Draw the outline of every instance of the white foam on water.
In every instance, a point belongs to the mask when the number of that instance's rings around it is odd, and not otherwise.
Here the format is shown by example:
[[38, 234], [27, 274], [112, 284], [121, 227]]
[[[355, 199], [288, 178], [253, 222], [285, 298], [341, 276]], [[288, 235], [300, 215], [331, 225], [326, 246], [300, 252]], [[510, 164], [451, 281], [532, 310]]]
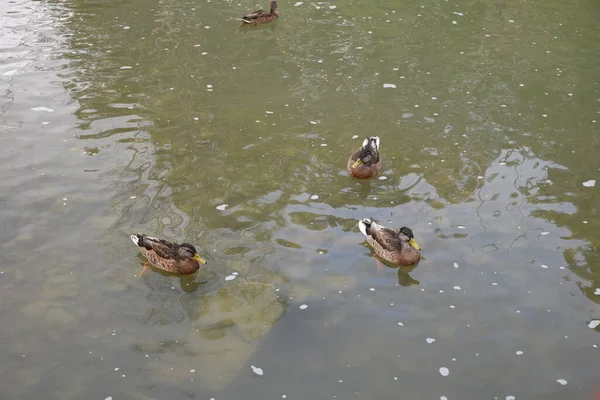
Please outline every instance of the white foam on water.
[[31, 108], [32, 111], [49, 112], [54, 112], [55, 110], [51, 108], [41, 106], [39, 107], [35, 107]]
[[383, 88], [396, 88], [396, 85], [394, 84], [388, 83], [384, 83], [383, 86]]
[[596, 183], [596, 180], [589, 180], [585, 182], [583, 182], [583, 186], [586, 187], [594, 187]]
[[264, 373], [262, 369], [253, 365], [251, 365], [252, 371], [256, 374], [260, 376], [262, 376]]

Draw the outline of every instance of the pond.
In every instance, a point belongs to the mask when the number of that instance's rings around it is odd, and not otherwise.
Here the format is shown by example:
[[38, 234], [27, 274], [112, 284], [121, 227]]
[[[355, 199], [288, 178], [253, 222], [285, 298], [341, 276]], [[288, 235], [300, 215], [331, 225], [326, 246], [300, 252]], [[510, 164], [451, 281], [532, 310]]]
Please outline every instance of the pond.
[[[6, 3], [0, 16], [0, 249], [0, 398], [15, 399], [433, 399], [592, 399], [600, 378], [600, 181], [600, 91], [600, 3], [591, 0], [532, 2], [497, 0], [378, 2], [341, 0], [279, 2], [280, 19], [256, 28], [241, 26], [238, 17], [269, 4], [215, 0], [78, 0], [50, 1], [14, 0]], [[356, 223], [365, 216], [392, 227], [410, 226], [423, 252], [417, 266], [379, 269]], [[152, 269], [140, 276], [144, 259], [128, 237], [136, 232], [194, 244], [208, 264], [192, 276], [177, 276]], [[376, 177], [358, 181], [346, 172], [346, 161], [367, 135], [381, 139], [382, 172]]]

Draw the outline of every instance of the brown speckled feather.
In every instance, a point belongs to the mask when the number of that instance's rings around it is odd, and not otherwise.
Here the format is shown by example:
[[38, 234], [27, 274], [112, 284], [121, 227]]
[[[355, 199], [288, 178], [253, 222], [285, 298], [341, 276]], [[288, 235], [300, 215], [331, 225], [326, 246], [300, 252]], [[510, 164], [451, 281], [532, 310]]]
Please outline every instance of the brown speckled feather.
[[199, 269], [200, 265], [198, 261], [193, 258], [196, 253], [195, 249], [192, 245], [186, 244], [177, 244], [173, 242], [162, 239], [152, 237], [139, 233], [131, 236], [132, 241], [138, 245], [140, 251], [154, 267], [173, 273], [178, 274], [185, 275], [194, 273]]
[[[347, 170], [354, 178], [363, 179], [369, 178], [379, 173], [382, 165], [379, 150], [379, 138], [377, 137], [366, 138], [361, 147], [350, 156], [347, 162]], [[352, 169], [353, 165], [360, 157], [363, 162], [362, 164]]]
[[266, 11], [261, 9], [248, 14], [241, 18], [241, 22], [242, 21], [247, 24], [254, 25], [264, 24], [273, 21], [279, 17], [279, 13], [276, 9], [278, 4], [273, 0], [270, 5], [270, 10]]
[[412, 247], [409, 243], [410, 238], [400, 231], [382, 226], [373, 222], [369, 224], [365, 224], [366, 219], [360, 222], [364, 224], [365, 231], [364, 232], [368, 242], [373, 248], [376, 254], [388, 261], [394, 264], [405, 266], [417, 263], [421, 257], [420, 251]]

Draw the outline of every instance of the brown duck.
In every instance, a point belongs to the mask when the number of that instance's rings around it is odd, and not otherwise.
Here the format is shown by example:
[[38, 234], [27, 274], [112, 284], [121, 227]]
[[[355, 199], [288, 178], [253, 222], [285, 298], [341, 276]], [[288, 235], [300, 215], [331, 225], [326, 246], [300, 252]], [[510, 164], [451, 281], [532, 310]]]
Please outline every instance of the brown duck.
[[[418, 262], [421, 258], [420, 247], [416, 242], [412, 230], [407, 227], [401, 227], [400, 230], [391, 229], [378, 224], [368, 218], [363, 218], [358, 224], [361, 231], [378, 256], [391, 263], [400, 266], [405, 266], [412, 265]], [[377, 260], [378, 269], [380, 267], [379, 259]]]
[[380, 142], [379, 137], [367, 137], [360, 148], [349, 157], [347, 164], [347, 168], [349, 173], [356, 178], [361, 179], [369, 178], [377, 174], [381, 169], [381, 160], [379, 152]]
[[[205, 264], [208, 262], [199, 256], [194, 246], [187, 243], [177, 244], [173, 242], [148, 236], [144, 234], [138, 233], [130, 236], [132, 241], [138, 246], [140, 251], [154, 267], [169, 272], [182, 275], [186, 275], [194, 273], [198, 270], [201, 264]], [[147, 268], [147, 263], [144, 263], [144, 267], [140, 275], [142, 275]]]
[[277, 10], [277, 5], [276, 1], [271, 1], [269, 11], [265, 11], [261, 9], [253, 12], [242, 17], [240, 20], [247, 24], [256, 25], [268, 23], [275, 20], [279, 17], [279, 13]]

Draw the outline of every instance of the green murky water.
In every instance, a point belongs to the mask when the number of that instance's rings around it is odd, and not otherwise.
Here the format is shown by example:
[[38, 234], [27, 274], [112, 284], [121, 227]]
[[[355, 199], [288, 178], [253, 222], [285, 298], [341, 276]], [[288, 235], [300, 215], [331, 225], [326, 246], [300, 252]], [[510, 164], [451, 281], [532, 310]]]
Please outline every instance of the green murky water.
[[[234, 19], [267, 3], [213, 1], [35, 1], [6, 1], [0, 14], [0, 350], [0, 397], [9, 399], [395, 399], [590, 399], [600, 376], [600, 286], [600, 182], [599, 139], [600, 5], [590, 0], [534, 2], [489, 0], [406, 2], [280, 2], [281, 20], [263, 28], [242, 30]], [[195, 276], [182, 278], [151, 271], [139, 278], [142, 261], [127, 236], [138, 231], [196, 244], [210, 264]], [[424, 260], [415, 268], [378, 270], [355, 224], [365, 215], [396, 227], [410, 225], [423, 249]], [[358, 183], [345, 172], [346, 159], [367, 134], [382, 137], [383, 178]]]

